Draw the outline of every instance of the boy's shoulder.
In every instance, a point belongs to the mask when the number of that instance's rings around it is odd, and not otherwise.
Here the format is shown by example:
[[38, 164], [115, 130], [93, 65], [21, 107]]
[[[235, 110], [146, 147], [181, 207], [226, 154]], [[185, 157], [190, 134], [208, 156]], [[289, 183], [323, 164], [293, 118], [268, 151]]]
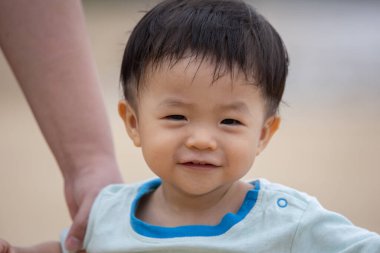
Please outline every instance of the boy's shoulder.
[[290, 248], [295, 252], [373, 252], [380, 253], [380, 239], [379, 235], [354, 225], [344, 216], [336, 212], [325, 209], [316, 198], [305, 193], [284, 185], [269, 182], [268, 180], [260, 179], [260, 192], [258, 200], [259, 206], [258, 210], [262, 210], [260, 216], [265, 224], [269, 224], [269, 230], [272, 234], [275, 227], [278, 233], [283, 232], [287, 229], [291, 236], [291, 243]]
[[101, 190], [93, 204], [90, 213], [84, 244], [86, 246], [88, 245], [94, 233], [101, 234], [107, 234], [110, 227], [115, 230], [129, 226], [129, 218], [123, 219], [121, 217], [129, 217], [131, 209], [139, 194], [147, 187], [152, 187], [157, 184], [157, 180], [149, 180], [141, 182], [128, 184], [114, 184], [106, 186]]
[[131, 192], [131, 193], [137, 190], [141, 184], [142, 183], [134, 183], [130, 184], [123, 183], [119, 184], [113, 184], [106, 186], [100, 191], [99, 196], [116, 196], [120, 194], [124, 194], [127, 192]]
[[[280, 184], [272, 183], [264, 179], [260, 179], [261, 195], [261, 208], [265, 215], [263, 216], [270, 216], [269, 220], [280, 223], [285, 227], [287, 222], [294, 225], [292, 235], [292, 248], [294, 252], [376, 252], [380, 252], [380, 239], [379, 235], [362, 228], [353, 225], [347, 218], [340, 214], [326, 209], [320, 204], [316, 198], [298, 190]], [[346, 251], [342, 249], [351, 249]]]
[[135, 198], [145, 194], [157, 188], [161, 183], [161, 179], [155, 178], [157, 179], [151, 179], [143, 181], [133, 183], [113, 184], [107, 186], [102, 189], [99, 193], [94, 205], [98, 204], [96, 202], [116, 202], [120, 203], [121, 200], [124, 200], [128, 202], [132, 202]]
[[261, 196], [263, 202], [271, 203], [275, 202], [278, 207], [286, 208], [290, 203], [293, 208], [299, 209], [301, 211], [305, 211], [311, 203], [318, 203], [315, 197], [311, 196], [306, 193], [290, 187], [277, 183], [270, 182], [266, 179], [259, 179]]

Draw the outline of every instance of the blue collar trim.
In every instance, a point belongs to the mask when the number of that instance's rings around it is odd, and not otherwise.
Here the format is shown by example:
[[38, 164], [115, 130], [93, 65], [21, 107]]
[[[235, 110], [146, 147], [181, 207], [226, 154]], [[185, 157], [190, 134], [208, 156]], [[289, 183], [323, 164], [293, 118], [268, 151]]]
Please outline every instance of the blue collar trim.
[[251, 183], [255, 186], [252, 190], [248, 191], [240, 208], [236, 214], [228, 213], [224, 216], [219, 224], [211, 226], [209, 225], [190, 225], [174, 227], [167, 227], [157, 226], [146, 223], [135, 216], [138, 204], [142, 197], [157, 188], [161, 183], [161, 179], [155, 179], [142, 185], [139, 189], [136, 198], [133, 200], [131, 210], [131, 225], [135, 232], [146, 237], [157, 238], [193, 237], [198, 236], [215, 236], [223, 234], [229, 230], [233, 226], [245, 218], [255, 205], [257, 200], [260, 189], [260, 181], [255, 181]]

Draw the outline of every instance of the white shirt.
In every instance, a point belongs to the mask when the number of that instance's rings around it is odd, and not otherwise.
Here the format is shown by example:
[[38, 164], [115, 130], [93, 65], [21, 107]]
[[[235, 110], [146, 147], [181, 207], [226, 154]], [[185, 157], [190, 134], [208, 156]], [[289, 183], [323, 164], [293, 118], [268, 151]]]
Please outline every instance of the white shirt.
[[91, 211], [84, 243], [87, 253], [128, 252], [225, 252], [281, 253], [285, 252], [294, 253], [380, 253], [380, 235], [357, 227], [339, 214], [325, 210], [316, 199], [293, 189], [263, 180], [252, 182], [255, 188], [248, 192], [240, 209], [236, 214], [229, 213], [224, 216], [220, 223], [214, 226], [200, 225], [173, 227], [163, 227], [150, 225], [138, 219], [134, 214], [138, 203], [142, 196], [157, 188], [161, 181], [157, 179], [140, 184], [128, 185], [114, 185], [106, 187], [98, 196]]

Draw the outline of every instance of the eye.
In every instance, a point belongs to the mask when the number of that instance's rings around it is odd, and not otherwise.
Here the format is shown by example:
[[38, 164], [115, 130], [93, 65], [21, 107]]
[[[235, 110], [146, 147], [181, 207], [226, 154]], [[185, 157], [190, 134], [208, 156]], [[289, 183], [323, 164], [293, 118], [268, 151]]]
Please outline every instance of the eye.
[[170, 120], [177, 121], [187, 120], [186, 119], [186, 117], [182, 115], [178, 115], [174, 114], [176, 115], [169, 115], [163, 118]]
[[221, 124], [228, 125], [241, 125], [242, 123], [238, 120], [227, 118], [229, 119], [225, 119], [221, 121]]

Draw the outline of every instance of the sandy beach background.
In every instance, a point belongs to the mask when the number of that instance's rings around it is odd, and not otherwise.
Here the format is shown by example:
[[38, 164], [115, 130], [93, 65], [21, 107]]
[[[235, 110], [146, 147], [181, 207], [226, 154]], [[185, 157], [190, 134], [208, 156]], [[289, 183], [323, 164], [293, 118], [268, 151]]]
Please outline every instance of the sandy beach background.
[[[291, 61], [289, 76], [281, 113], [283, 120], [280, 130], [266, 150], [257, 160], [246, 179], [265, 178], [299, 189], [317, 197], [326, 208], [342, 213], [355, 224], [380, 233], [380, 82], [380, 34], [378, 30], [380, 26], [380, 2], [367, 0], [361, 1], [342, 1], [262, 0], [252, 2], [280, 33], [288, 49]], [[23, 245], [58, 238], [61, 230], [71, 224], [63, 197], [62, 179], [54, 159], [45, 142], [4, 57], [0, 56], [0, 236], [16, 244]], [[83, 1], [86, 20], [100, 77], [113, 134], [118, 161], [126, 182], [131, 182], [148, 178], [152, 176], [144, 164], [140, 151], [132, 146], [117, 115], [116, 106], [120, 96], [118, 77], [121, 58], [125, 43], [132, 28], [147, 9], [154, 5], [155, 1]]]

